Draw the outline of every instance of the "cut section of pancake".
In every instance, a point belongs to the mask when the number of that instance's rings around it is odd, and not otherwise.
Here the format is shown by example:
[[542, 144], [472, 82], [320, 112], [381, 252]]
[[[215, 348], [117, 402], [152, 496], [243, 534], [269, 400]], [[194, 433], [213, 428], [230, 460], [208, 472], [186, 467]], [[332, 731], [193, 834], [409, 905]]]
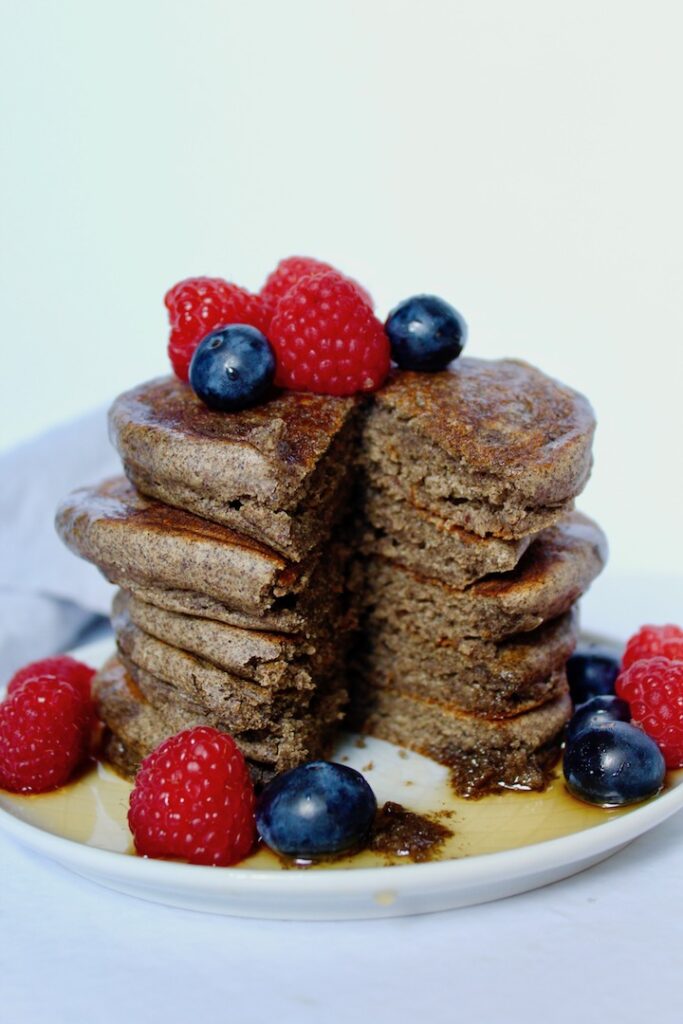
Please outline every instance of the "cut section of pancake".
[[407, 628], [399, 632], [384, 619], [370, 625], [370, 634], [364, 649], [357, 651], [353, 662], [367, 684], [453, 704], [465, 711], [491, 718], [511, 717], [540, 705], [557, 695], [558, 675], [573, 651], [578, 635], [578, 617], [574, 610], [532, 632], [517, 635], [499, 643], [473, 638], [468, 638], [435, 644], [427, 642], [417, 633]]
[[119, 658], [112, 657], [93, 680], [93, 691], [100, 716], [110, 730], [126, 744], [144, 756], [171, 735], [198, 725], [207, 725], [231, 734], [247, 759], [261, 765], [268, 765], [275, 771], [282, 771], [321, 755], [329, 746], [330, 728], [339, 716], [340, 701], [338, 694], [330, 694], [318, 701], [314, 710], [298, 719], [285, 719], [279, 725], [262, 731], [250, 730], [239, 731], [198, 706], [173, 700], [162, 684], [154, 702], [143, 692]]
[[453, 785], [460, 795], [474, 797], [503, 788], [542, 789], [547, 784], [549, 771], [557, 759], [564, 727], [573, 711], [565, 680], [564, 685], [558, 680], [559, 695], [537, 709], [504, 720], [491, 720], [464, 714], [459, 708], [393, 690], [374, 688], [357, 695], [355, 707], [355, 724], [366, 733], [416, 751], [450, 767]]
[[357, 441], [359, 400], [285, 391], [257, 406], [227, 415], [217, 415], [202, 404], [190, 388], [172, 377], [151, 381], [119, 396], [110, 410], [110, 433], [128, 476], [142, 493], [239, 531], [299, 560], [322, 541], [341, 506]]
[[[78, 490], [62, 503], [57, 514], [57, 529], [65, 543], [78, 555], [96, 564], [109, 580], [125, 588], [132, 586], [175, 589], [203, 594], [248, 616], [258, 616], [265, 612], [276, 612], [283, 604], [287, 607], [307, 586], [320, 558], [319, 554], [302, 563], [294, 564], [264, 546], [233, 531], [190, 514], [141, 497], [124, 478], [115, 478], [95, 487]], [[335, 577], [334, 559], [330, 558], [330, 586], [340, 585]]]
[[310, 703], [313, 692], [313, 684], [308, 677], [298, 677], [299, 688], [272, 688], [249, 681], [220, 669], [211, 663], [162, 642], [120, 618], [115, 624], [117, 645], [122, 658], [126, 663], [148, 672], [186, 694], [194, 701], [228, 721], [237, 729], [265, 728], [282, 717], [295, 714]]
[[288, 687], [301, 684], [300, 680], [310, 679], [312, 683], [339, 660], [343, 640], [339, 623], [330, 622], [327, 635], [314, 639], [301, 636], [242, 629], [231, 625], [165, 610], [145, 602], [129, 593], [119, 591], [114, 600], [112, 611], [113, 623], [125, 626], [130, 621], [142, 631], [170, 645], [196, 655], [230, 673], [270, 687]]
[[388, 621], [400, 632], [403, 622], [433, 643], [458, 637], [480, 637], [493, 640], [532, 630], [567, 611], [601, 571], [606, 559], [606, 539], [598, 526], [582, 514], [575, 512], [567, 515], [558, 525], [543, 532], [527, 551], [513, 572], [484, 578], [461, 591], [380, 557], [373, 558], [364, 566], [361, 580], [353, 583], [363, 591], [362, 600], [370, 616]]
[[591, 445], [596, 422], [588, 400], [527, 364], [512, 360], [488, 361], [464, 358], [458, 360], [451, 370], [433, 374], [398, 372], [377, 392], [367, 417], [363, 438], [363, 459], [369, 482], [429, 510], [448, 521], [480, 535], [492, 534], [505, 538], [520, 538], [555, 523], [586, 483], [591, 467]]
[[388, 490], [368, 486], [363, 490], [362, 509], [367, 525], [363, 535], [363, 547], [367, 552], [377, 554], [397, 562], [408, 568], [457, 587], [463, 587], [485, 575], [513, 570], [533, 539], [531, 534], [515, 540], [507, 540], [493, 536], [481, 537]]

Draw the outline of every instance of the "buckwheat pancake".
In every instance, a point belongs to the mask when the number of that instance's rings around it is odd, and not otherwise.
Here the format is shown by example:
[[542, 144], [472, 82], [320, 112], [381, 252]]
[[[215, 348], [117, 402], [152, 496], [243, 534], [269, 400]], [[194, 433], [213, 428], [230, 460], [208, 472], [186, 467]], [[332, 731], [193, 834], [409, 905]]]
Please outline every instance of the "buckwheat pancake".
[[278, 666], [279, 671], [268, 677], [267, 681], [255, 682], [224, 670], [206, 660], [163, 642], [139, 629], [126, 615], [118, 615], [113, 624], [120, 658], [133, 670], [141, 669], [181, 691], [194, 701], [220, 716], [225, 721], [230, 721], [238, 730], [262, 728], [284, 716], [297, 714], [310, 703], [315, 691], [315, 683], [308, 671]]
[[586, 483], [592, 464], [591, 447], [596, 420], [587, 399], [525, 363], [513, 360], [490, 361], [459, 358], [451, 370], [435, 373], [397, 372], [375, 395], [363, 431], [363, 461], [370, 483], [398, 497], [403, 496], [448, 521], [480, 535], [492, 534], [504, 538], [521, 538], [556, 522]]
[[250, 614], [239, 611], [207, 595], [187, 590], [157, 587], [142, 587], [132, 582], [127, 585], [129, 591], [150, 605], [173, 612], [227, 624], [247, 630], [265, 631], [286, 634], [301, 634], [315, 638], [322, 632], [329, 630], [329, 623], [341, 616], [342, 632], [353, 627], [353, 612], [343, 588], [342, 577], [332, 561], [325, 560], [325, 564], [316, 568], [305, 590], [276, 601], [270, 610]]
[[566, 612], [600, 572], [606, 560], [606, 540], [600, 528], [587, 517], [576, 511], [566, 515], [560, 523], [544, 531], [530, 547], [513, 572], [486, 577], [461, 590], [420, 574], [382, 557], [374, 557], [364, 565], [360, 581], [354, 580], [353, 586], [361, 589], [361, 600], [371, 616], [385, 619], [399, 630], [405, 621], [429, 642], [436, 643], [456, 637], [479, 637], [490, 640], [498, 640], [513, 634], [530, 631]]
[[196, 655], [233, 674], [269, 686], [281, 685], [284, 679], [289, 686], [292, 678], [308, 675], [312, 682], [339, 660], [343, 637], [337, 623], [331, 623], [328, 632], [314, 640], [310, 637], [243, 629], [230, 625], [159, 608], [129, 593], [118, 591], [113, 603], [112, 616], [114, 624], [130, 621], [142, 631], [172, 646]]
[[215, 413], [202, 404], [190, 387], [171, 377], [150, 381], [117, 397], [110, 411], [110, 435], [122, 459], [127, 476], [143, 494], [234, 529], [298, 561], [321, 542], [342, 505], [357, 441], [359, 400], [286, 391], [257, 406], [227, 415]]
[[573, 712], [564, 674], [560, 671], [556, 684], [557, 696], [538, 708], [512, 718], [492, 720], [467, 714], [455, 706], [388, 689], [372, 688], [360, 692], [355, 699], [354, 723], [368, 734], [416, 751], [450, 767], [453, 787], [463, 796], [474, 797], [503, 788], [542, 789], [547, 784], [549, 771], [558, 758], [564, 726]]
[[576, 644], [578, 636], [578, 614], [573, 610], [531, 632], [519, 634], [498, 643], [475, 638], [455, 638], [432, 644], [406, 624], [402, 630], [382, 619], [367, 624], [367, 642], [354, 655], [354, 667], [367, 684], [452, 704], [464, 711], [490, 718], [510, 717], [535, 708], [557, 695], [558, 670], [563, 669]]
[[110, 581], [128, 589], [131, 585], [192, 591], [205, 595], [253, 618], [274, 610], [305, 590], [317, 565], [319, 552], [302, 563], [292, 563], [267, 547], [232, 530], [139, 495], [125, 478], [115, 478], [96, 486], [75, 491], [59, 506], [56, 523], [59, 534], [72, 551], [95, 564]]
[[460, 588], [490, 573], [512, 571], [534, 538], [533, 533], [511, 541], [490, 535], [483, 537], [464, 529], [403, 497], [384, 489], [367, 486], [363, 489], [362, 514], [366, 524], [363, 534], [362, 546], [365, 551], [383, 556], [431, 577]]
[[136, 749], [143, 757], [167, 738], [184, 729], [200, 725], [208, 725], [231, 734], [247, 759], [271, 767], [273, 771], [282, 771], [304, 761], [320, 756], [329, 744], [330, 728], [339, 715], [340, 693], [327, 694], [319, 699], [309, 713], [297, 719], [285, 719], [280, 723], [263, 730], [237, 731], [233, 726], [197, 705], [174, 700], [163, 684], [157, 684], [160, 689], [150, 691], [157, 697], [151, 700], [149, 692], [144, 692], [119, 658], [113, 656], [93, 679], [93, 691], [100, 716], [111, 731], [128, 746]]

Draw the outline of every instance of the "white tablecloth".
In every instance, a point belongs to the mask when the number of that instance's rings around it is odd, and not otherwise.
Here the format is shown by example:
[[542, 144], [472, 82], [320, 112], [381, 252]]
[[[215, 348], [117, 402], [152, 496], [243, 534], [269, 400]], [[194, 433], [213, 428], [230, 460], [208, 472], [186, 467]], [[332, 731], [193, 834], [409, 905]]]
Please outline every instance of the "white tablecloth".
[[[219, 1020], [245, 1024], [268, 1022], [463, 1022], [474, 1024], [597, 1021], [679, 1023], [683, 938], [683, 817], [682, 813], [605, 863], [568, 881], [494, 904], [420, 918], [326, 924], [253, 922], [184, 912], [142, 902], [101, 889], [25, 852], [0, 833], [0, 1020], [13, 1024], [144, 1021], [148, 1024]], [[5, 668], [71, 642], [89, 624], [91, 612], [105, 612], [110, 590], [92, 569], [62, 551], [50, 528], [55, 501], [72, 486], [117, 470], [116, 459], [108, 452], [101, 413], [2, 459], [3, 481], [12, 480], [14, 489], [0, 490], [0, 596], [3, 602], [0, 636]], [[608, 571], [584, 602], [585, 626], [624, 637], [643, 621], [667, 621], [683, 608], [683, 582], [679, 579], [629, 579]], [[86, 466], [78, 439], [88, 438]]]

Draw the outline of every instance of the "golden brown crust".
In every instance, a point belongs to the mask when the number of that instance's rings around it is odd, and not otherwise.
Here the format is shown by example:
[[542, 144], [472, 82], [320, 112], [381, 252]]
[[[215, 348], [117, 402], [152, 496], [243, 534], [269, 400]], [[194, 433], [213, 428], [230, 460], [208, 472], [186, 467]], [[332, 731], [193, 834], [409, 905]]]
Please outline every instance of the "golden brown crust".
[[223, 474], [223, 483], [228, 483], [231, 474], [240, 473], [243, 486], [253, 484], [253, 490], [265, 500], [272, 499], [272, 508], [288, 507], [288, 499], [315, 468], [358, 404], [357, 399], [283, 391], [262, 404], [230, 415], [216, 414], [203, 405], [190, 388], [171, 376], [147, 382], [119, 396], [110, 410], [110, 427], [113, 440], [125, 461], [129, 454], [145, 463], [160, 445], [177, 468], [178, 460], [192, 459], [209, 448]]
[[457, 361], [452, 370], [439, 373], [396, 372], [385, 387], [375, 395], [377, 407], [388, 409], [459, 463], [465, 464], [470, 472], [508, 480], [535, 505], [565, 502], [579, 493], [587, 478], [591, 463], [591, 446], [595, 425], [594, 412], [584, 397], [523, 362], [514, 360], [489, 361], [465, 358]]

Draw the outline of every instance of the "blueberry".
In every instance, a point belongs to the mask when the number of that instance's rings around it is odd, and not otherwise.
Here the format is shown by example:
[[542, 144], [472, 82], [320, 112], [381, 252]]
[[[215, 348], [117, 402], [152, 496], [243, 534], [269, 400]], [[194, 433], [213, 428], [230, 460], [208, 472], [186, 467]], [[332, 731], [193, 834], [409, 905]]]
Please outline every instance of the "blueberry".
[[213, 331], [200, 342], [192, 358], [189, 371], [190, 384], [197, 395], [210, 408], [222, 411], [236, 411], [258, 403], [266, 394], [272, 383], [275, 372], [275, 356], [267, 339], [260, 331], [250, 325], [234, 324]]
[[311, 858], [333, 855], [358, 847], [366, 842], [376, 811], [376, 799], [370, 786], [359, 772], [349, 767], [332, 762], [314, 761], [281, 774], [265, 787], [257, 803], [256, 814], [257, 827], [262, 838], [273, 850], [288, 857]]
[[436, 296], [428, 295], [419, 295], [404, 300], [391, 311], [385, 323], [385, 329], [390, 341], [392, 359], [403, 369], [432, 372], [444, 369], [449, 363], [460, 355], [467, 337], [467, 326], [461, 315], [448, 303]]
[[624, 721], [613, 721], [581, 731], [565, 748], [563, 768], [568, 788], [574, 795], [587, 802], [604, 806], [626, 805], [640, 801], [657, 793], [663, 783], [665, 775], [665, 761], [655, 741], [638, 728]]
[[619, 658], [612, 649], [593, 644], [578, 647], [567, 663], [567, 672], [572, 698], [576, 706], [582, 704], [595, 695], [614, 694], [614, 685], [620, 670]]
[[597, 695], [576, 708], [573, 716], [568, 725], [566, 733], [566, 739], [569, 744], [584, 730], [606, 722], [619, 720], [627, 722], [631, 722], [631, 714], [628, 702], [614, 695]]

